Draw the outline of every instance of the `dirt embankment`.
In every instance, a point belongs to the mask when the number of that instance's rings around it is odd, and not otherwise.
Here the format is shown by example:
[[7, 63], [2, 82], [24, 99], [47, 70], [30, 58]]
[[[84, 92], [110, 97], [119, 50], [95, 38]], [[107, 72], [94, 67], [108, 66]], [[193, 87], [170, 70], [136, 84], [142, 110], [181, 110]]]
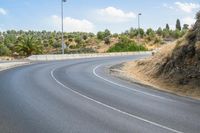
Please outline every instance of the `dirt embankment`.
[[125, 63], [121, 69], [123, 71], [122, 75], [138, 81], [149, 85], [162, 90], [178, 94], [195, 98], [200, 98], [200, 11], [197, 15], [197, 20], [195, 24], [185, 37], [171, 44], [163, 46], [162, 48], [151, 57], [146, 59], [130, 62]]

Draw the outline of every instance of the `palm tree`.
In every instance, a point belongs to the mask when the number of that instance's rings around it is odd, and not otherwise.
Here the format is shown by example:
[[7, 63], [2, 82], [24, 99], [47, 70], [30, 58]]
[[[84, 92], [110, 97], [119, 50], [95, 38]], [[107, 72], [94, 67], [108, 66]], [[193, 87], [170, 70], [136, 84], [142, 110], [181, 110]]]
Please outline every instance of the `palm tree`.
[[29, 56], [33, 54], [41, 54], [42, 52], [42, 46], [40, 41], [33, 36], [27, 35], [26, 36], [20, 37], [18, 39], [18, 45], [17, 43], [16, 48], [17, 52], [21, 53], [22, 55]]

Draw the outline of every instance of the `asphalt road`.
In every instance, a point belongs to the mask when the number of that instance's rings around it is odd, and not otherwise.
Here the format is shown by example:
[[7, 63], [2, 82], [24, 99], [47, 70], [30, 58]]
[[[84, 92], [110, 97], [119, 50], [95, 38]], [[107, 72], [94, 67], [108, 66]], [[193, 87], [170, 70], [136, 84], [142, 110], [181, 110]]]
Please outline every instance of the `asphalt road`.
[[129, 60], [142, 58], [142, 55], [135, 56], [102, 58], [82, 59], [60, 61], [41, 63], [15, 68], [0, 72], [0, 133], [200, 133], [200, 101], [190, 99], [154, 90], [150, 88], [137, 85], [111, 76], [108, 72], [107, 68], [111, 65]]

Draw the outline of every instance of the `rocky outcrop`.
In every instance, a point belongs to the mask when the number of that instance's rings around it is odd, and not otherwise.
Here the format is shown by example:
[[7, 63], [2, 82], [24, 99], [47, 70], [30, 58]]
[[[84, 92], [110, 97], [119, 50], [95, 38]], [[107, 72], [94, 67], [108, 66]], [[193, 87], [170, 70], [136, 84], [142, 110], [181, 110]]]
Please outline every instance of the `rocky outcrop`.
[[179, 45], [178, 43], [172, 52], [171, 56], [167, 57], [166, 57], [165, 61], [161, 63], [157, 72], [156, 73], [157, 76], [161, 76], [177, 84], [185, 85], [189, 85], [200, 88], [200, 12], [198, 12], [196, 16], [197, 20], [195, 24], [185, 37]]

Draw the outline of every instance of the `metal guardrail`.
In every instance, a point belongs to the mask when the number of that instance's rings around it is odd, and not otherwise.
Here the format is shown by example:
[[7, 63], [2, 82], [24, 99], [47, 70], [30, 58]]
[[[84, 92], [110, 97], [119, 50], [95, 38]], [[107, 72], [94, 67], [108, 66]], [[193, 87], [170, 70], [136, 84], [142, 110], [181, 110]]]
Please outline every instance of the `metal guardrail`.
[[51, 55], [33, 55], [27, 58], [28, 60], [35, 61], [46, 61], [59, 60], [74, 59], [88, 58], [101, 57], [107, 57], [122, 56], [132, 55], [145, 54], [151, 54], [151, 52], [147, 51], [149, 52], [129, 52], [113, 53], [100, 53], [84, 54], [68, 54], [60, 55], [62, 54], [58, 55], [59, 54]]

